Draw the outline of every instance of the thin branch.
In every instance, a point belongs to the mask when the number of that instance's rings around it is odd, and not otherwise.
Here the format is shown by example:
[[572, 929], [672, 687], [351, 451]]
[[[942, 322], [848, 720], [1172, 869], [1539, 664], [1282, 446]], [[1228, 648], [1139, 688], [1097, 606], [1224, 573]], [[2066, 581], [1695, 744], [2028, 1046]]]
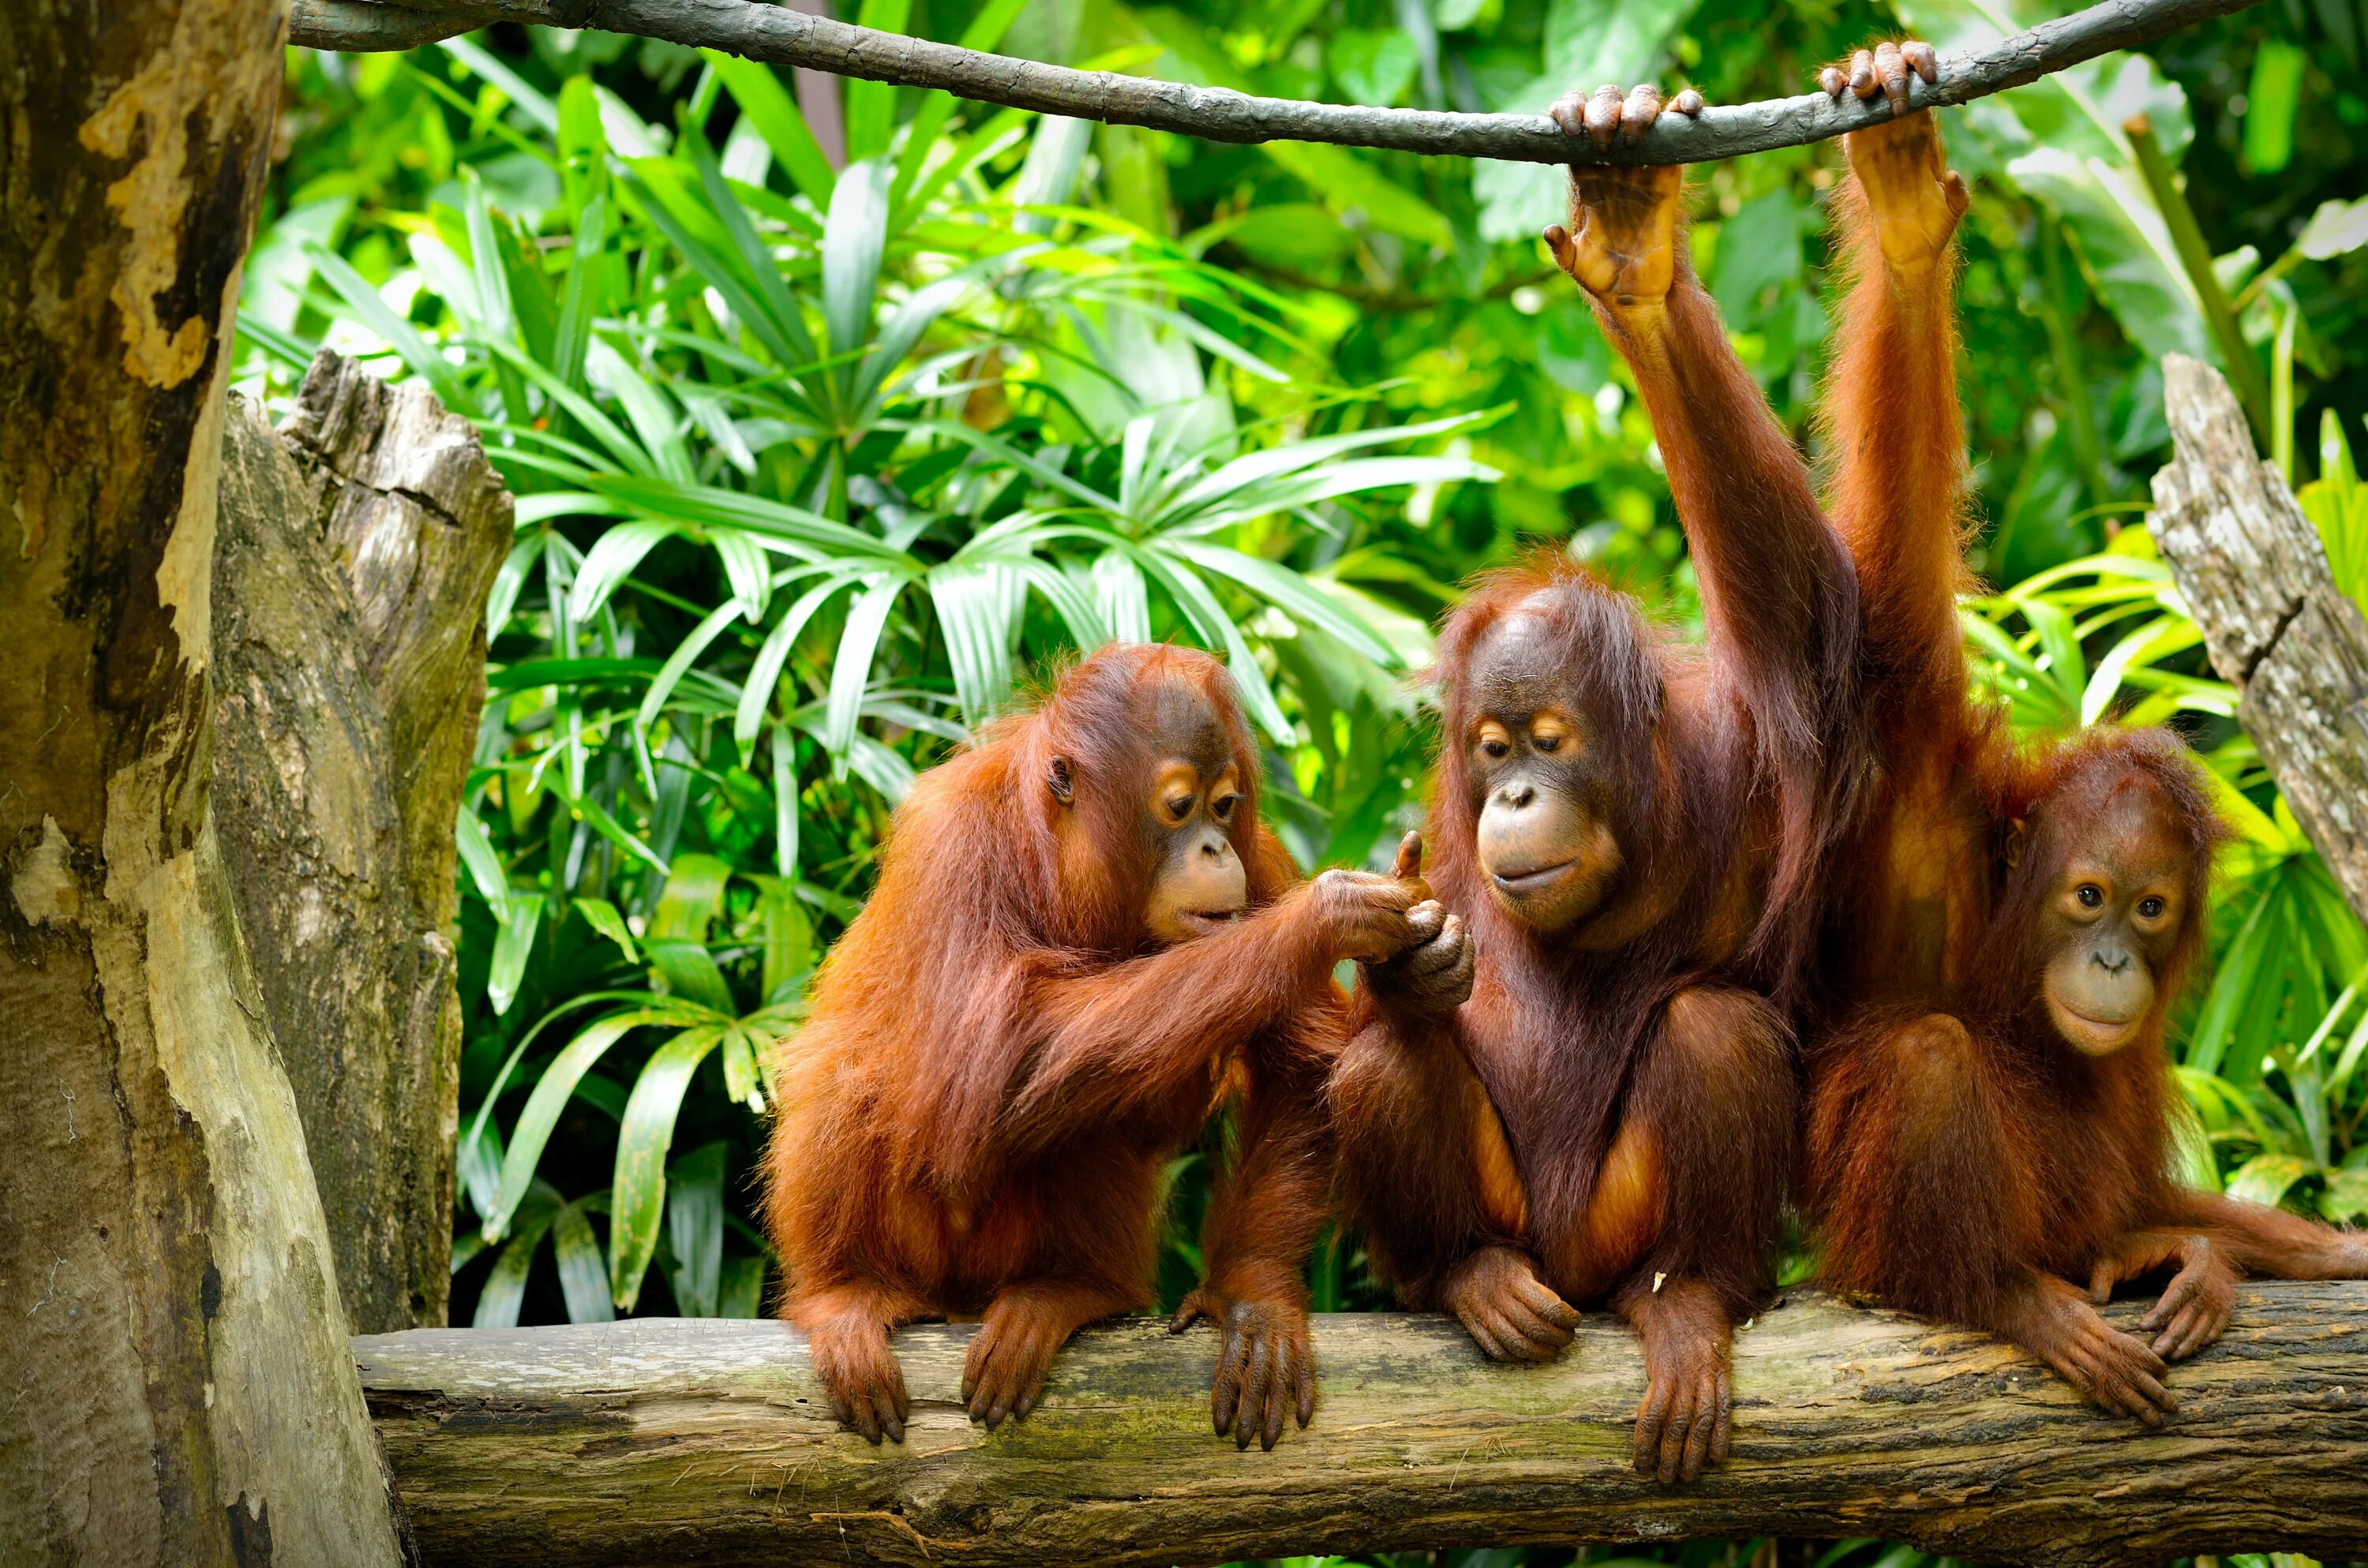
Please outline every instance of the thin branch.
[[[750, 0], [294, 0], [290, 41], [324, 50], [362, 51], [406, 49], [500, 21], [573, 28], [601, 28], [869, 80], [948, 90], [959, 97], [1076, 118], [1142, 126], [1221, 142], [1304, 141], [1438, 154], [1541, 163], [1675, 164], [1702, 162], [1827, 139], [1888, 118], [1886, 101], [1816, 94], [1708, 108], [1696, 119], [1668, 115], [1637, 144], [1600, 151], [1563, 132], [1544, 114], [1479, 114], [1312, 103], [1045, 64], [871, 29]], [[1910, 82], [1909, 108], [1962, 104], [2255, 4], [2260, 0], [2108, 0], [1985, 47], [1941, 55], [1937, 83]]]

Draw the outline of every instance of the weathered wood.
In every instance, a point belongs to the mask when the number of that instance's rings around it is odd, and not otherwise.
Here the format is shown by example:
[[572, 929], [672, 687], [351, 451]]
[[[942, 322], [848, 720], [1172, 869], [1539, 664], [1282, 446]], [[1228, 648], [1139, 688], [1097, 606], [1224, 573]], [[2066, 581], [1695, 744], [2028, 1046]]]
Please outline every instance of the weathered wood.
[[[1601, 150], [1562, 132], [1545, 114], [1481, 114], [1307, 102], [1052, 65], [851, 25], [753, 0], [294, 0], [290, 41], [329, 51], [403, 50], [500, 21], [639, 35], [858, 78], [948, 90], [962, 98], [1235, 142], [1301, 141], [1535, 163], [1675, 164], [1706, 161], [1823, 140], [1888, 119], [1888, 103], [1815, 93], [1742, 105], [1712, 106], [1699, 117], [1665, 116], [1639, 143]], [[1980, 48], [1941, 55], [1937, 84], [1910, 83], [1911, 108], [1961, 104], [2255, 4], [2260, 0], [2107, 0]]]
[[2239, 719], [2356, 914], [2368, 920], [2368, 617], [2336, 587], [2322, 540], [2274, 464], [2259, 459], [2242, 412], [2220, 372], [2185, 356], [2165, 358], [2166, 411], [2175, 437], [2175, 460], [2156, 472], [2150, 528], [2201, 630], [2214, 666], [2240, 689]]
[[2121, 1564], [2214, 1551], [2294, 1549], [2334, 1559], [2368, 1556], [2368, 1285], [2248, 1286], [2226, 1339], [2171, 1375], [2183, 1412], [2158, 1435], [2094, 1411], [2026, 1357], [1983, 1337], [1797, 1293], [1738, 1336], [1733, 1460], [1692, 1487], [1664, 1487], [1631, 1473], [1626, 1462], [1643, 1369], [1631, 1335], [1591, 1316], [1572, 1350], [1544, 1369], [1489, 1364], [1449, 1320], [1372, 1314], [1318, 1318], [1321, 1397], [1315, 1426], [1265, 1454], [1209, 1432], [1210, 1333], [1174, 1337], [1148, 1319], [1088, 1331], [1064, 1351], [1041, 1410], [993, 1435], [968, 1423], [956, 1396], [970, 1326], [916, 1326], [895, 1338], [916, 1404], [905, 1444], [874, 1449], [836, 1426], [800, 1337], [780, 1324], [645, 1320], [571, 1328], [422, 1331], [356, 1341], [363, 1381], [427, 1562], [472, 1564], [1183, 1563], [1328, 1550], [1758, 1536], [1887, 1538], [1978, 1561]]
[[232, 318], [268, 160], [284, 59], [285, 0], [161, 0], [142, 6], [14, 0], [0, 11], [0, 1564], [393, 1564], [398, 1551], [388, 1485], [350, 1359], [324, 1217], [231, 903], [211, 811], [210, 580]]
[[512, 538], [511, 499], [486, 460], [474, 426], [445, 411], [421, 383], [389, 385], [326, 350], [309, 373], [287, 431], [275, 436], [254, 406], [234, 403], [225, 433], [215, 586], [215, 809], [243, 933], [302, 1115], [351, 1327], [368, 1334], [446, 1322], [461, 1023], [454, 945], [457, 903], [454, 826], [484, 696], [484, 601]]

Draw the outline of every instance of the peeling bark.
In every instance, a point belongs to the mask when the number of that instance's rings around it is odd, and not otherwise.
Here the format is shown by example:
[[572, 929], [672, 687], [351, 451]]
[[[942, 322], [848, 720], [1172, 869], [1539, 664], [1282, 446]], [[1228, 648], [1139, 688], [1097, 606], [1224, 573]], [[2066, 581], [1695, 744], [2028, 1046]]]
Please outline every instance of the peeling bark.
[[0, 1562], [137, 1564], [393, 1563], [398, 1549], [386, 1480], [350, 1365], [326, 1233], [297, 1116], [238, 933], [209, 805], [211, 587], [228, 333], [262, 185], [281, 73], [286, 14], [279, 0], [179, 0], [128, 8], [18, 0], [0, 7]]
[[[1087, 1331], [1064, 1349], [1037, 1412], [992, 1434], [968, 1421], [958, 1394], [972, 1325], [919, 1325], [894, 1336], [914, 1403], [905, 1442], [873, 1448], [837, 1426], [801, 1336], [781, 1323], [652, 1320], [517, 1331], [421, 1331], [355, 1341], [363, 1378], [426, 1561], [434, 1563], [785, 1565], [847, 1562], [1019, 1568], [1055, 1563], [1174, 1564], [1332, 1551], [1759, 1537], [1888, 1539], [1979, 1562], [2123, 1565], [2212, 1551], [2300, 1550], [2331, 1560], [2368, 1558], [2368, 1285], [2245, 1286], [2226, 1338], [2169, 1376], [2182, 1411], [2159, 1433], [2094, 1410], [2031, 1358], [1987, 1337], [1798, 1292], [1736, 1336], [1733, 1459], [1692, 1486], [1662, 1486], [1629, 1469], [1632, 1426], [1645, 1379], [1634, 1335], [1598, 1314], [1554, 1364], [1526, 1368], [1488, 1363], [1451, 1319], [1378, 1314], [1320, 1315], [1315, 1332], [1322, 1378], [1315, 1424], [1264, 1454], [1211, 1436], [1207, 1389], [1214, 1337], [1141, 1318]], [[2143, 1309], [2134, 1301], [2109, 1310], [2126, 1327]]]
[[2240, 690], [2239, 718], [2354, 912], [2368, 921], [2368, 617], [2336, 587], [2321, 539], [2274, 464], [2258, 458], [2245, 417], [2221, 373], [2198, 361], [2173, 354], [2165, 358], [2166, 410], [2176, 440], [2174, 460], [2156, 473], [2150, 528], [2203, 635], [2214, 666]]
[[484, 697], [484, 604], [512, 537], [511, 499], [484, 459], [477, 432], [416, 382], [393, 388], [327, 351], [313, 365], [287, 430], [275, 436], [254, 407], [234, 401], [225, 433], [215, 570], [215, 805], [241, 924], [302, 1114], [351, 1326], [365, 1334], [443, 1324], [448, 1305], [461, 1020], [454, 951], [457, 903], [454, 825]]

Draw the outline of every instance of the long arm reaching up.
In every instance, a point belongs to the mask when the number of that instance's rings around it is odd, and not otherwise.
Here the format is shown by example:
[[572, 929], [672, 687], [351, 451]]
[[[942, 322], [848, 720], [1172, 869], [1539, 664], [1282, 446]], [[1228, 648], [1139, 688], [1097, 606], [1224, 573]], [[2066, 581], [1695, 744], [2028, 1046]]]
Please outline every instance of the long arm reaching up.
[[[1780, 976], [1794, 967], [1804, 942], [1789, 912], [1803, 908], [1836, 825], [1848, 820], [1861, 776], [1856, 685], [1860, 610], [1851, 560], [1818, 505], [1807, 469], [1727, 341], [1713, 303], [1695, 275], [1679, 237], [1680, 168], [1572, 167], [1572, 229], [1550, 228], [1544, 235], [1559, 265], [1588, 292], [1607, 335], [1629, 362], [1653, 424], [1675, 503], [1695, 563], [1712, 666], [1748, 713], [1757, 751], [1774, 779], [1782, 817], [1780, 846], [1764, 903], [1780, 926], [1764, 923], [1755, 945], [1777, 958]], [[1640, 86], [1624, 98], [1608, 86], [1588, 100], [1565, 97], [1553, 112], [1564, 128], [1606, 145], [1613, 135], [1638, 137], [1662, 112], [1657, 92]], [[1699, 112], [1700, 97], [1689, 90], [1671, 106], [1674, 112]]]
[[[1899, 727], [1964, 700], [1963, 643], [1955, 626], [1955, 597], [1963, 582], [1961, 524], [1967, 483], [1965, 444], [1954, 376], [1953, 233], [1968, 200], [1964, 180], [1949, 171], [1937, 122], [1924, 110], [1850, 134], [1843, 141], [1851, 169], [1834, 203], [1841, 235], [1840, 267], [1849, 284], [1819, 416], [1835, 457], [1831, 513], [1857, 566], [1863, 618], [1868, 693], [1886, 749], [1900, 744]], [[1904, 102], [1907, 72], [1931, 72], [1930, 46], [1885, 44], [1855, 59], [1850, 73], [1827, 72], [1827, 91], [1891, 92], [1895, 105]]]

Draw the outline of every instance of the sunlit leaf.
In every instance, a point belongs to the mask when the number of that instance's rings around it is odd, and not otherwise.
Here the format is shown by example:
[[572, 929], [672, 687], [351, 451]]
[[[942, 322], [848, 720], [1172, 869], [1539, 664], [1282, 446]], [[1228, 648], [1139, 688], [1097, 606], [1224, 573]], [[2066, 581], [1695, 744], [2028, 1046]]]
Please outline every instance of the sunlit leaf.
[[638, 1300], [643, 1278], [656, 1249], [659, 1223], [666, 1195], [666, 1162], [682, 1098], [693, 1072], [719, 1042], [727, 1026], [719, 1023], [684, 1030], [658, 1047], [638, 1076], [620, 1130], [611, 1194], [609, 1285], [611, 1299], [620, 1311], [631, 1311]]

